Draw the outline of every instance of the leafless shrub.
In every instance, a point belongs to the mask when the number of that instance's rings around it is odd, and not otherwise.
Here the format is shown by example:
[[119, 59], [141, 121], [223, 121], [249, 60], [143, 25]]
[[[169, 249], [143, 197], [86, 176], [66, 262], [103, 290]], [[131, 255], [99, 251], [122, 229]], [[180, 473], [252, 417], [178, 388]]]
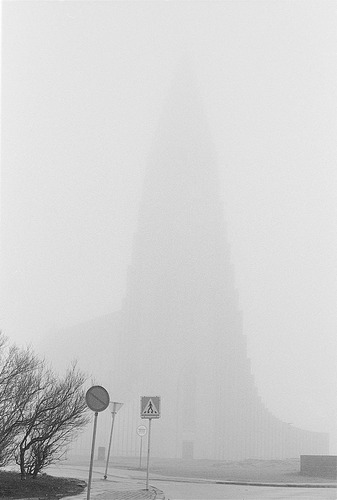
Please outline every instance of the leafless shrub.
[[85, 375], [79, 371], [75, 362], [71, 365], [63, 378], [58, 377], [46, 364], [44, 360], [39, 359], [30, 348], [24, 349], [9, 344], [5, 336], [0, 333], [0, 466], [4, 466], [14, 459], [20, 467], [21, 477], [24, 478], [28, 475], [36, 476], [43, 468], [60, 459], [75, 436], [87, 423], [89, 419], [85, 398], [84, 384], [86, 380]]
[[13, 457], [13, 451], [17, 444], [17, 437], [23, 424], [25, 410], [28, 405], [39, 389], [36, 384], [36, 379], [35, 375], [41, 363], [30, 349], [21, 349], [16, 346], [9, 345], [5, 336], [0, 332], [0, 466], [6, 465]]
[[37, 372], [39, 389], [26, 411], [23, 428], [18, 449], [16, 453], [16, 461], [20, 467], [21, 477], [24, 478], [28, 474], [34, 477], [45, 467], [61, 458], [67, 447], [79, 431], [88, 423], [89, 417], [85, 400], [85, 394], [83, 386], [85, 381], [85, 376], [77, 368], [75, 363], [68, 370], [64, 378], [60, 379], [44, 366]]

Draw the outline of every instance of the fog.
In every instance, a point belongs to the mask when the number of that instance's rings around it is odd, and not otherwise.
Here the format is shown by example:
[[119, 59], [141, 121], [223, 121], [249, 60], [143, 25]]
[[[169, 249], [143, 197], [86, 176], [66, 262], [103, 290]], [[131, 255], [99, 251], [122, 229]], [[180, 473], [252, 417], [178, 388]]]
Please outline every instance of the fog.
[[[337, 15], [334, 1], [138, 1], [38, 2], [2, 2], [2, 330], [12, 341], [22, 345], [30, 344], [37, 349], [58, 331], [118, 310], [125, 296], [127, 270], [131, 260], [133, 240], [137, 227], [144, 179], [156, 134], [175, 75], [189, 62], [195, 77], [194, 85], [203, 107], [220, 174], [220, 188], [236, 288], [256, 386], [267, 407], [284, 421], [309, 430], [331, 432], [331, 453], [337, 453], [336, 419], [337, 345], [337, 258], [336, 77]], [[56, 365], [61, 361], [48, 354]]]

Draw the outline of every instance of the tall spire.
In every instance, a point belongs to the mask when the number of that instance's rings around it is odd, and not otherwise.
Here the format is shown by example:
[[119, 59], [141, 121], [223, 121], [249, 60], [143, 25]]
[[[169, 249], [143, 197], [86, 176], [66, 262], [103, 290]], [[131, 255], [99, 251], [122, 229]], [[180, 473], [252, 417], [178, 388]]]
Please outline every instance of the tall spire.
[[[157, 441], [158, 453], [170, 456], [180, 456], [185, 453], [199, 457], [235, 459], [253, 457], [266, 458], [288, 456], [297, 456], [299, 452], [324, 451], [323, 436], [316, 438], [318, 445], [310, 448], [313, 434], [291, 429], [268, 412], [258, 396], [250, 369], [242, 327], [241, 313], [238, 308], [229, 248], [226, 235], [216, 159], [205, 116], [190, 68], [183, 67], [176, 76], [159, 122], [146, 176], [137, 232], [135, 236], [132, 263], [129, 270], [126, 298], [121, 313], [121, 328], [120, 347], [118, 351], [120, 384], [124, 383], [125, 394], [137, 417], [139, 394], [162, 395], [162, 431]], [[287, 437], [296, 438], [296, 443], [286, 448], [284, 442]], [[205, 421], [211, 417], [213, 425], [205, 429]]]
[[[205, 115], [191, 73], [191, 68], [186, 68], [175, 77], [159, 122], [145, 180], [137, 234], [135, 238], [132, 265], [129, 274], [125, 311], [128, 317], [137, 317], [133, 324], [139, 326], [134, 330], [125, 333], [133, 347], [137, 345], [138, 353], [143, 353], [143, 359], [150, 352], [165, 365], [169, 361], [168, 352], [174, 356], [174, 345], [184, 363], [191, 357], [199, 358], [206, 352], [213, 356], [225, 338], [233, 337], [236, 341], [240, 334], [240, 316], [237, 310], [232, 268], [229, 256], [229, 247], [226, 240], [223, 208], [220, 198], [218, 169]], [[223, 324], [232, 325], [224, 332]], [[144, 361], [140, 369], [144, 374]]]
[[[149, 217], [153, 223], [155, 219], [154, 209], [160, 210], [161, 220], [166, 214], [170, 221], [181, 215], [189, 213], [190, 218], [194, 215], [190, 212], [199, 208], [199, 214], [201, 218], [204, 212], [200, 210], [201, 203], [204, 211], [214, 200], [220, 201], [218, 175], [213, 145], [211, 141], [206, 118], [198, 93], [190, 64], [183, 64], [173, 81], [160, 118], [154, 140], [154, 144], [147, 171], [144, 189], [142, 211], [150, 211]], [[141, 218], [144, 224], [145, 214], [141, 214]], [[210, 208], [214, 213], [214, 205]]]

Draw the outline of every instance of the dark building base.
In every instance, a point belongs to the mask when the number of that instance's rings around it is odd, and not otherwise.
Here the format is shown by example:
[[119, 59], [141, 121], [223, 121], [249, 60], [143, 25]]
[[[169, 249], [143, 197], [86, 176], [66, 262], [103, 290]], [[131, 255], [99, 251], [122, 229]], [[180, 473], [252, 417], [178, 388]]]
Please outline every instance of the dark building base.
[[315, 477], [322, 477], [332, 479], [337, 479], [337, 456], [323, 455], [301, 455], [300, 460], [300, 474]]

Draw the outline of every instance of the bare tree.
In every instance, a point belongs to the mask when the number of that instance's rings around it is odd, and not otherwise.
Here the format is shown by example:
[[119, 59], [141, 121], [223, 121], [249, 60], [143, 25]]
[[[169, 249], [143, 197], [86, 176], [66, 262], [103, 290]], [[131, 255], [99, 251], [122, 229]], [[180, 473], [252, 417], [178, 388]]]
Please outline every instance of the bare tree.
[[59, 378], [47, 367], [46, 363], [35, 355], [30, 348], [24, 349], [9, 344], [5, 336], [0, 331], [0, 466], [6, 465], [9, 461], [15, 459], [20, 467], [21, 477], [25, 478], [27, 474], [35, 477], [42, 468], [58, 460], [63, 454], [74, 437], [87, 423], [89, 418], [85, 401], [84, 387], [85, 375], [78, 370], [75, 363], [70, 367], [63, 378]]
[[41, 363], [30, 348], [25, 349], [21, 349], [13, 345], [9, 345], [6, 337], [0, 332], [0, 466], [6, 465], [13, 457], [13, 452], [17, 442], [17, 438], [24, 421], [24, 413], [31, 400], [39, 391], [36, 378], [36, 372]]
[[16, 452], [16, 461], [20, 467], [21, 477], [25, 478], [27, 474], [34, 477], [45, 467], [61, 458], [67, 447], [81, 429], [88, 423], [89, 419], [85, 398], [84, 384], [86, 379], [84, 374], [78, 370], [75, 362], [68, 370], [63, 378], [59, 379], [56, 375], [44, 366], [36, 373], [40, 389], [30, 403], [25, 412], [23, 429], [21, 434], [20, 443]]

